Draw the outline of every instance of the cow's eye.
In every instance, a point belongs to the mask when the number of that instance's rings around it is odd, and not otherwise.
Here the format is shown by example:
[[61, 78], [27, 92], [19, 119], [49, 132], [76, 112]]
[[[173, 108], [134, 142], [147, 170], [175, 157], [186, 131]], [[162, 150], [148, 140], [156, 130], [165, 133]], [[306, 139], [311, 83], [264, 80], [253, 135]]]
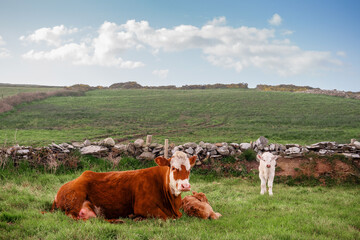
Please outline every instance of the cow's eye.
[[174, 171], [175, 171], [176, 168], [174, 167], [173, 166], [171, 170]]

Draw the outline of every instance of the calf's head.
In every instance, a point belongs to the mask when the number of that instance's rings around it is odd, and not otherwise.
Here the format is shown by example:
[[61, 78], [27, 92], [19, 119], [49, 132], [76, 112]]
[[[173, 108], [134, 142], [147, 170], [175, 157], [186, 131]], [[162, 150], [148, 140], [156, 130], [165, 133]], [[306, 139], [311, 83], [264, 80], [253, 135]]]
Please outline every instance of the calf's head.
[[191, 190], [191, 186], [189, 182], [190, 170], [195, 164], [196, 156], [193, 156], [189, 158], [187, 156], [184, 152], [178, 151], [173, 154], [172, 158], [167, 159], [161, 156], [156, 158], [155, 161], [159, 166], [167, 166], [170, 168], [169, 175], [170, 180], [169, 185], [172, 193], [177, 196], [182, 192]]
[[273, 154], [269, 152], [266, 152], [262, 154], [259, 154], [258, 153], [257, 158], [261, 165], [262, 162], [267, 168], [269, 168], [273, 166], [275, 167], [277, 158], [278, 158], [278, 155], [273, 155]]
[[194, 191], [192, 192], [193, 194], [192, 196], [199, 200], [201, 202], [209, 203], [207, 198], [205, 194], [201, 192], [199, 193]]

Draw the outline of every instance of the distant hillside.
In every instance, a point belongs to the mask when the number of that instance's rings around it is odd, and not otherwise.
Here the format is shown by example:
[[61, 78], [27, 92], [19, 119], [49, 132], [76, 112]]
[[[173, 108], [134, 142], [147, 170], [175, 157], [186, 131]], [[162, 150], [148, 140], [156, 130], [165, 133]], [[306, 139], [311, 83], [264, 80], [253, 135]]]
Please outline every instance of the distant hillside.
[[0, 113], [6, 112], [11, 110], [16, 106], [23, 103], [28, 103], [36, 100], [40, 100], [55, 96], [83, 96], [85, 92], [81, 91], [77, 91], [61, 89], [59, 90], [50, 91], [38, 92], [22, 92], [15, 95], [13, 95], [6, 97], [1, 97], [0, 102]]
[[4, 83], [0, 83], [0, 87], [21, 87], [38, 88], [64, 88], [64, 86], [51, 86], [43, 85], [27, 84], [16, 84]]
[[114, 89], [118, 88], [125, 89], [178, 89], [182, 90], [199, 89], [218, 89], [239, 88], [247, 89], [249, 84], [245, 83], [241, 83], [235, 84], [236, 83], [228, 84], [222, 84], [218, 83], [216, 84], [196, 85], [184, 85], [180, 87], [177, 87], [173, 85], [163, 86], [143, 86], [134, 81], [129, 81], [131, 82], [116, 83], [111, 85], [109, 88]]
[[77, 96], [84, 95], [83, 91], [76, 89], [67, 89], [63, 87], [51, 86], [36, 85], [18, 84], [14, 84], [0, 83], [0, 113], [6, 112], [12, 110], [16, 106], [23, 103], [28, 103], [37, 100], [45, 99], [49, 97], [56, 96]]
[[26, 93], [45, 92], [51, 92], [61, 90], [65, 88], [59, 87], [49, 87], [33, 85], [15, 85], [5, 84], [1, 84], [0, 87], [0, 100], [8, 97], [16, 95], [22, 93]]
[[[240, 83], [222, 84], [218, 83], [214, 84], [194, 85], [185, 85], [178, 87], [174, 85], [158, 86], [144, 86], [134, 81], [130, 81], [126, 82], [122, 82], [113, 84], [108, 87], [100, 86], [93, 87], [89, 85], [85, 84], [76, 84], [68, 87], [56, 86], [35, 85], [31, 84], [18, 84], [0, 83], [0, 97], [3, 98], [14, 94], [9, 94], [10, 91], [5, 88], [13, 89], [20, 88], [15, 91], [21, 92], [34, 92], [35, 88], [41, 91], [41, 89], [55, 89], [64, 88], [68, 90], [81, 91], [86, 91], [100, 89], [165, 89], [182, 90], [205, 89], [249, 89], [247, 83]], [[360, 99], [360, 92], [342, 91], [336, 90], [323, 90], [319, 88], [315, 88], [308, 86], [298, 86], [290, 84], [270, 85], [260, 84], [256, 86], [256, 90], [265, 91], [295, 92], [301, 92], [305, 93], [318, 94], [348, 98]], [[1, 88], [5, 89], [7, 93], [1, 92]], [[33, 88], [33, 90], [29, 89]]]

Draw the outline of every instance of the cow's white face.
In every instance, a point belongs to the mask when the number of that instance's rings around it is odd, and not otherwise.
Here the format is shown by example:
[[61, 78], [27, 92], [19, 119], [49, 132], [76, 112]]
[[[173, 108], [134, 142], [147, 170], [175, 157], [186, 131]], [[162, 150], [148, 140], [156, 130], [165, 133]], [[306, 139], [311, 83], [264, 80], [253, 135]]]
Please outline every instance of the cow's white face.
[[276, 163], [276, 161], [278, 157], [277, 155], [273, 155], [273, 154], [269, 152], [266, 152], [261, 155], [259, 154], [257, 155], [257, 159], [259, 160], [261, 165], [265, 165], [267, 168], [274, 167], [275, 167]]
[[180, 195], [184, 191], [191, 191], [191, 186], [189, 182], [190, 170], [194, 165], [196, 160], [196, 156], [189, 158], [187, 156], [184, 152], [178, 151], [169, 159], [166, 159], [162, 157], [155, 158], [155, 162], [160, 166], [170, 166], [169, 180], [170, 179], [169, 185], [172, 193], [176, 196]]

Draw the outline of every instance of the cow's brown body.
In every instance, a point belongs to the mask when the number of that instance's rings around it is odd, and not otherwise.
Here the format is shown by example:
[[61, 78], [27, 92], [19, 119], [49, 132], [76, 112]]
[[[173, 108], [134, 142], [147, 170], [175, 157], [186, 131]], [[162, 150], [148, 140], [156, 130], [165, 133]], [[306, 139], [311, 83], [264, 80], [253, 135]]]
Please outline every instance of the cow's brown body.
[[107, 219], [113, 219], [133, 215], [145, 217], [176, 218], [182, 217], [179, 211], [181, 204], [181, 195], [176, 197], [171, 193], [167, 183], [169, 182], [168, 175], [169, 167], [152, 167], [152, 168], [130, 171], [119, 172], [97, 173], [89, 171], [84, 172], [81, 176], [74, 180], [67, 183], [61, 187], [56, 197], [56, 207], [61, 209], [75, 218], [77, 218], [83, 203], [87, 200], [93, 205], [92, 208], [97, 214], [101, 214]]
[[[68, 215], [76, 219], [86, 219], [96, 216], [102, 216], [106, 219], [116, 219], [120, 217], [136, 216], [144, 218], [151, 217], [166, 219], [169, 218], [178, 218], [182, 215], [179, 209], [181, 205], [181, 194], [174, 194], [174, 190], [170, 189], [170, 171], [176, 172], [181, 170], [174, 169], [170, 170], [171, 160], [160, 157], [155, 160], [159, 166], [139, 170], [98, 173], [90, 171], [86, 171], [79, 177], [63, 185], [59, 190], [55, 198], [53, 205], [53, 209], [58, 208], [64, 211]], [[186, 192], [191, 185], [183, 184], [186, 186], [179, 186], [179, 188], [183, 187]], [[191, 159], [191, 165], [195, 164], [196, 156]]]

